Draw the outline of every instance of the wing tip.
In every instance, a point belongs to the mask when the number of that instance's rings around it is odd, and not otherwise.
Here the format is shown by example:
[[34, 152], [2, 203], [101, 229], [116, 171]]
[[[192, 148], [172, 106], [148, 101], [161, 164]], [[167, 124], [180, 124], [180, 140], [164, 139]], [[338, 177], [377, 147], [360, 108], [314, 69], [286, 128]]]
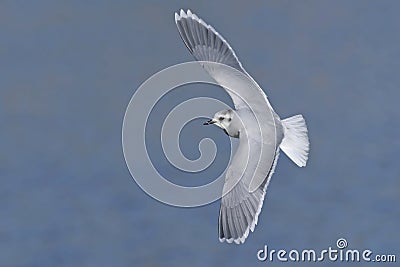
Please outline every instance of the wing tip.
[[226, 242], [230, 244], [233, 243], [240, 245], [238, 244], [243, 244], [245, 241], [247, 237], [248, 236], [244, 235], [241, 237], [236, 239], [232, 238], [228, 238], [228, 239], [224, 237], [225, 238], [219, 238], [219, 240], [221, 243]]
[[241, 69], [247, 74], [244, 70], [244, 69], [236, 54], [230, 45], [218, 31], [213, 27], [209, 24], [208, 24], [199, 17], [189, 9], [186, 12], [182, 9], [180, 9], [179, 14], [175, 12], [175, 22], [178, 26], [180, 20], [185, 19], [190, 19], [195, 21], [200, 24], [207, 29], [217, 36], [228, 48], [231, 52], [233, 56], [236, 60], [240, 68]]
[[189, 9], [186, 12], [182, 9], [180, 9], [179, 13], [177, 12], [175, 12], [175, 20], [176, 22], [182, 19], [183, 18], [189, 18], [195, 20], [203, 25], [207, 27], [209, 27], [209, 25], [205, 24], [205, 22], [201, 19], [194, 13]]
[[252, 233], [254, 230], [254, 226], [252, 230], [250, 224], [246, 229], [244, 233], [241, 237], [234, 239], [236, 238], [230, 237], [232, 238], [228, 238], [222, 237], [224, 238], [219, 238], [219, 241], [222, 243], [226, 241], [226, 242], [230, 244], [234, 242], [236, 244], [241, 244], [245, 243], [246, 240], [251, 230]]
[[186, 14], [182, 8], [180, 11], [180, 16], [184, 18], [186, 17]]
[[182, 9], [181, 8], [179, 12], [175, 12], [175, 22], [177, 22], [183, 18], [186, 18], [187, 16], [184, 10]]

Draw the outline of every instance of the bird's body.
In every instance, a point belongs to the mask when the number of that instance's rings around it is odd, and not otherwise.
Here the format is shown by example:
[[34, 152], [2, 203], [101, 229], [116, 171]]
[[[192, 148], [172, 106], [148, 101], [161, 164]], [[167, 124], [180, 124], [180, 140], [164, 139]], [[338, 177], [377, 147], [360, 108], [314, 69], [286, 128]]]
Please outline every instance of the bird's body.
[[212, 27], [199, 18], [189, 10], [185, 13], [182, 9], [179, 14], [175, 14], [175, 20], [180, 34], [189, 50], [216, 82], [224, 88], [233, 100], [236, 110], [224, 110], [216, 113], [212, 119], [204, 124], [214, 124], [223, 129], [225, 133], [234, 138], [239, 138], [239, 146], [226, 172], [222, 199], [219, 217], [219, 237], [220, 241], [234, 242], [238, 244], [244, 242], [250, 231], [254, 231], [263, 203], [267, 186], [274, 171], [281, 148], [298, 166], [305, 166], [308, 158], [309, 144], [306, 125], [302, 116], [298, 115], [282, 120], [273, 109], [261, 88], [243, 68], [234, 51], [221, 35]]

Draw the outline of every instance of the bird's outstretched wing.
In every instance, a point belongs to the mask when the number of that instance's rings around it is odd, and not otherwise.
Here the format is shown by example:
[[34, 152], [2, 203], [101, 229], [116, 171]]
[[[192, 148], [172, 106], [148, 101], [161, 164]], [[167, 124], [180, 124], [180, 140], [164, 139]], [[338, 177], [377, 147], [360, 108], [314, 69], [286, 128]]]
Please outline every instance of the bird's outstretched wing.
[[226, 175], [226, 181], [232, 181], [224, 184], [224, 190], [231, 190], [222, 197], [219, 216], [219, 239], [221, 242], [226, 241], [230, 243], [234, 242], [238, 244], [244, 243], [250, 231], [253, 232], [258, 220], [260, 214], [267, 188], [275, 168], [279, 154], [279, 148], [275, 151], [272, 165], [265, 164], [265, 167], [269, 167], [268, 173], [266, 177], [264, 175], [262, 184], [253, 192], [249, 192], [248, 187], [248, 178], [251, 177], [254, 170], [254, 154], [250, 154], [249, 163], [245, 168], [242, 179], [231, 189], [231, 182], [236, 180], [239, 174], [243, 172], [242, 155], [244, 149], [253, 149], [250, 147], [259, 147], [259, 143], [251, 140], [240, 140], [240, 144]]
[[251, 102], [252, 108], [266, 113], [266, 107], [271, 107], [265, 94], [259, 86], [250, 75], [246, 72], [232, 48], [224, 38], [211, 26], [207, 24], [195, 14], [189, 10], [185, 13], [182, 9], [179, 14], [175, 12], [175, 21], [181, 37], [189, 50], [193, 55], [197, 61], [216, 63], [222, 64], [230, 67], [244, 75], [231, 71], [223, 66], [219, 67], [218, 64], [202, 64], [205, 70], [210, 74], [212, 78], [226, 90], [232, 99], [236, 109], [244, 107]]
[[[240, 133], [240, 144], [226, 173], [223, 196], [221, 202], [219, 221], [219, 237], [220, 241], [243, 243], [250, 232], [254, 230], [262, 206], [266, 188], [274, 170], [279, 152], [278, 148], [282, 134], [278, 128], [278, 134], [276, 124], [280, 123], [279, 118], [273, 110], [267, 99], [266, 95], [250, 75], [245, 71], [232, 48], [220, 34], [212, 27], [199, 18], [189, 10], [185, 13], [182, 9], [179, 14], [175, 13], [175, 20], [180, 34], [188, 49], [215, 81], [225, 89], [232, 99], [236, 109], [240, 114], [246, 133]], [[206, 64], [210, 62], [219, 64]]]

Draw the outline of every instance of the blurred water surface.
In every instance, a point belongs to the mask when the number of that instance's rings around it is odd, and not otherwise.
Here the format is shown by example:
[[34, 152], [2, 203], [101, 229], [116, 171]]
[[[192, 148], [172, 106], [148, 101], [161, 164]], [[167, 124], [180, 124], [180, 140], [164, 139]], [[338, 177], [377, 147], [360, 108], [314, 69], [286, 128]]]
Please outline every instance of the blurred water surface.
[[[0, 178], [0, 266], [189, 266], [224, 266], [283, 265], [278, 262], [259, 263], [255, 255], [265, 244], [274, 249], [324, 249], [335, 244], [337, 238], [346, 237], [350, 248], [369, 249], [377, 253], [399, 254], [400, 188], [400, 132], [398, 103], [400, 96], [400, 22], [398, 1], [256, 1], [249, 3], [238, 1], [199, 1], [190, 4], [184, 1], [37, 1], [0, 1]], [[276, 111], [284, 118], [299, 113], [305, 114], [310, 133], [311, 153], [308, 167], [299, 169], [282, 154], [271, 183], [256, 230], [241, 247], [219, 243], [217, 233], [218, 202], [199, 208], [186, 209], [167, 206], [147, 196], [133, 181], [125, 165], [121, 144], [121, 127], [126, 106], [137, 87], [155, 72], [173, 64], [193, 60], [181, 41], [174, 23], [173, 13], [181, 8], [190, 8], [221, 32], [234, 48], [245, 67], [263, 87]], [[152, 149], [159, 168], [184, 184], [189, 179], [206, 182], [222, 170], [226, 162], [222, 157], [207, 173], [192, 176], [169, 167], [156, 144]], [[182, 148], [189, 158], [196, 158], [198, 153], [190, 138], [200, 131], [213, 135], [218, 143], [227, 143], [226, 137], [219, 129], [199, 127], [193, 120], [182, 133]], [[211, 95], [229, 102], [227, 94], [205, 85], [201, 95]], [[189, 98], [202, 88], [198, 86], [183, 88], [177, 93], [182, 99]], [[171, 110], [175, 100], [167, 97], [162, 104]], [[293, 266], [309, 266], [310, 263], [292, 263]], [[341, 263], [322, 262], [318, 264], [329, 266]], [[156, 115], [153, 129], [159, 129]]]

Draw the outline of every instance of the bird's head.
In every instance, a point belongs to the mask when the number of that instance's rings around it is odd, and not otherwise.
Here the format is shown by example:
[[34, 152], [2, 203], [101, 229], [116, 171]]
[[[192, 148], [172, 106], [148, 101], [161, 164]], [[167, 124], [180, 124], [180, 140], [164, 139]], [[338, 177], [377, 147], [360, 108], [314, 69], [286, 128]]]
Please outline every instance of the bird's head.
[[203, 125], [207, 125], [214, 124], [221, 128], [226, 132], [229, 132], [232, 121], [234, 114], [234, 112], [230, 109], [221, 111], [215, 113], [214, 117], [208, 121], [204, 123], [203, 124]]

